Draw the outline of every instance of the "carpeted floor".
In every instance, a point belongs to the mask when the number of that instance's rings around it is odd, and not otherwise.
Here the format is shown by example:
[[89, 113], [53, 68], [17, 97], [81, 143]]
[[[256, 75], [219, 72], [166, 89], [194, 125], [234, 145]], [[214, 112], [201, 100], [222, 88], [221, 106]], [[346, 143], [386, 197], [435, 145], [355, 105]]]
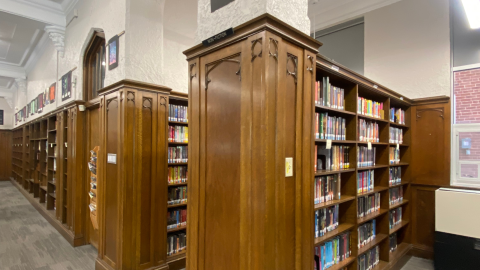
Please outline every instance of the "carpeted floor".
[[98, 251], [90, 245], [73, 248], [36, 210], [20, 192], [8, 181], [0, 181], [0, 270], [28, 270], [32, 269], [51, 270], [93, 270]]
[[[95, 259], [97, 255], [97, 250], [90, 245], [74, 248], [50, 225], [9, 181], [0, 181], [0, 270], [29, 270], [33, 269], [46, 270], [93, 270]], [[428, 260], [412, 257], [401, 270], [434, 270], [433, 262]]]

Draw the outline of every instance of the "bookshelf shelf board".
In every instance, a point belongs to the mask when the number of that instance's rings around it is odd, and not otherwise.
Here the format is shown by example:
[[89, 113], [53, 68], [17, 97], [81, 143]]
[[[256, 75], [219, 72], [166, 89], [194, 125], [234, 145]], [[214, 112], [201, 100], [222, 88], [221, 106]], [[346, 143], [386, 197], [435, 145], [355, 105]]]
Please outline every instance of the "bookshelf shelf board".
[[168, 166], [186, 166], [189, 164], [187, 163], [168, 163]]
[[410, 221], [402, 220], [401, 223], [389, 230], [389, 233], [390, 235], [396, 232], [410, 223], [408, 222]]
[[349, 258], [345, 259], [337, 264], [333, 265], [332, 266], [327, 269], [329, 270], [337, 270], [345, 268], [355, 261], [356, 257], [354, 256], [350, 256]]
[[50, 184], [54, 186], [56, 186], [56, 183], [52, 182], [53, 181], [48, 181], [48, 184]]
[[52, 129], [47, 132], [56, 132], [56, 129]]
[[409, 201], [405, 199], [403, 199], [402, 202], [390, 205], [389, 208], [391, 210], [403, 205], [408, 203]]
[[47, 186], [40, 186], [40, 190], [41, 188], [42, 190], [47, 191]]
[[367, 170], [376, 169], [389, 167], [389, 165], [374, 165], [376, 166], [365, 167], [361, 167], [357, 168], [358, 171], [365, 170]]
[[[332, 140], [332, 143], [345, 144], [354, 144], [358, 142], [351, 140], [350, 140]], [[315, 139], [315, 142], [320, 143], [325, 143], [328, 141], [325, 139]]]
[[384, 261], [382, 261], [380, 260], [378, 264], [370, 270], [380, 270], [387, 269], [388, 263]]
[[177, 231], [186, 230], [187, 228], [187, 226], [182, 226], [175, 228], [171, 229], [167, 229], [167, 233], [175, 232]]
[[183, 182], [185, 183], [173, 183], [167, 185], [169, 186], [182, 186], [187, 185], [187, 182]]
[[399, 162], [401, 163], [394, 164], [390, 164], [390, 167], [396, 167], [403, 166], [407, 166], [410, 164], [405, 162]]
[[319, 110], [326, 111], [334, 112], [343, 114], [348, 115], [356, 115], [356, 113], [354, 112], [338, 109], [332, 108], [327, 106], [315, 105], [315, 108]]
[[26, 180], [32, 183], [35, 181], [32, 179], [28, 179]]
[[334, 170], [318, 170], [315, 172], [315, 176], [320, 176], [333, 174], [349, 172], [355, 171], [355, 168], [348, 168], [350, 169]]
[[52, 193], [48, 193], [48, 195], [56, 199], [56, 194]]
[[365, 119], [377, 121], [386, 123], [390, 123], [388, 122], [390, 121], [382, 119], [368, 116], [360, 114], [357, 114], [359, 118], [363, 118]]
[[183, 203], [179, 204], [167, 205], [167, 208], [171, 208], [180, 207], [187, 206], [187, 203]]
[[169, 145], [188, 145], [188, 142], [168, 142]]
[[175, 260], [184, 258], [186, 255], [186, 250], [187, 249], [183, 250], [177, 253], [171, 255], [167, 255], [167, 262], [170, 262]]
[[48, 168], [50, 169], [47, 170], [54, 172], [56, 172], [56, 170]]
[[372, 213], [360, 218], [357, 218], [357, 224], [359, 225], [369, 221], [384, 214], [388, 212], [388, 210], [386, 209], [379, 209], [381, 210]]
[[[399, 144], [400, 147], [409, 147], [409, 144]], [[397, 143], [389, 143], [390, 146], [397, 146]]]
[[371, 249], [382, 242], [383, 240], [387, 239], [388, 235], [384, 234], [378, 234], [371, 242], [362, 247], [358, 249], [358, 253], [357, 257], [361, 255], [367, 251]]
[[344, 195], [341, 199], [337, 200], [332, 200], [330, 201], [317, 204], [314, 205], [314, 211], [331, 206], [338, 204], [339, 204], [350, 201], [355, 199], [355, 196], [353, 196]]
[[400, 243], [399, 245], [398, 243], [396, 250], [392, 252], [389, 252], [389, 260], [390, 262], [394, 262], [401, 258], [406, 252], [408, 252], [410, 245], [406, 243]]
[[56, 156], [47, 156], [50, 158], [56, 158]]
[[324, 236], [318, 237], [314, 239], [314, 246], [317, 246], [328, 240], [349, 230], [353, 229], [354, 225], [352, 224], [346, 223], [342, 223], [344, 224], [339, 224], [339, 226], [335, 229], [331, 231], [326, 233]]
[[404, 124], [400, 124], [393, 122], [389, 122], [391, 126], [397, 127], [408, 128], [410, 127]]
[[393, 188], [409, 184], [408, 182], [402, 182], [399, 184], [397, 184], [389, 186], [389, 188]]
[[[390, 143], [380, 142], [371, 142], [372, 145], [387, 145]], [[368, 142], [362, 141], [357, 141], [358, 144], [361, 144], [368, 145]]]
[[373, 190], [368, 192], [357, 194], [357, 197], [361, 197], [369, 195], [375, 193], [384, 191], [390, 189], [387, 187], [379, 186], [375, 186]]
[[176, 125], [188, 125], [188, 123], [186, 122], [170, 121], [169, 120], [169, 124]]

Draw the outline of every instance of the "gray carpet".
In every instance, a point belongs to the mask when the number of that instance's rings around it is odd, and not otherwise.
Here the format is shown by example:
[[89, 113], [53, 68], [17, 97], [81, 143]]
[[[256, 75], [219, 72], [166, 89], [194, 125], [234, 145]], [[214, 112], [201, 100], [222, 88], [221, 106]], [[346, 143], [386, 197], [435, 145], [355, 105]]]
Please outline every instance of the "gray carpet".
[[413, 256], [401, 270], [434, 270], [434, 268], [433, 261], [424, 259], [422, 258], [414, 257]]
[[36, 210], [22, 194], [8, 181], [0, 181], [0, 270], [28, 270], [32, 269], [47, 270], [93, 270], [96, 257], [97, 257], [97, 250], [90, 245], [73, 248]]

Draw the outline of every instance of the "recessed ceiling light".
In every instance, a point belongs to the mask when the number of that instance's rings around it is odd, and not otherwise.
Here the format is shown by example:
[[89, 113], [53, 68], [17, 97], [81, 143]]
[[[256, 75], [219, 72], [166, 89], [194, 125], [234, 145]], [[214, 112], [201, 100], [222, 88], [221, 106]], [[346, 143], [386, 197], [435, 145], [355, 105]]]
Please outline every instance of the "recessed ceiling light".
[[470, 25], [470, 28], [475, 29], [476, 29], [480, 28], [480, 0], [462, 0], [462, 3]]

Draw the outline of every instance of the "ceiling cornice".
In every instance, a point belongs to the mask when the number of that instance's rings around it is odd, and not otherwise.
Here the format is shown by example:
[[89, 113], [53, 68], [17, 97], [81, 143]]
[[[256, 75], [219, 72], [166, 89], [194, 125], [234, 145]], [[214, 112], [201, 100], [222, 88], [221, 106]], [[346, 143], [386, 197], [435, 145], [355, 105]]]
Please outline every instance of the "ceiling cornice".
[[21, 78], [26, 79], [26, 72], [24, 68], [6, 64], [1, 64], [0, 62], [0, 76], [8, 77], [13, 78]]
[[312, 33], [335, 25], [361, 16], [369, 12], [382, 7], [401, 1], [402, 0], [366, 0], [362, 1], [340, 0], [336, 0], [333, 4], [327, 5], [329, 4], [322, 5], [322, 0], [321, 0], [315, 4], [310, 4], [310, 8], [309, 15], [311, 23], [311, 29]]
[[24, 68], [25, 74], [29, 74], [45, 51], [48, 44], [49, 39], [48, 38], [48, 33], [44, 32], [44, 33], [37, 44], [26, 63], [25, 64]]
[[[45, 0], [31, 0], [27, 1], [23, 0], [0, 0], [0, 11], [10, 13], [16, 15], [45, 23], [49, 25], [63, 26], [64, 28], [66, 25], [66, 17], [65, 13], [60, 4]], [[73, 0], [65, 0], [68, 1], [75, 1]]]

